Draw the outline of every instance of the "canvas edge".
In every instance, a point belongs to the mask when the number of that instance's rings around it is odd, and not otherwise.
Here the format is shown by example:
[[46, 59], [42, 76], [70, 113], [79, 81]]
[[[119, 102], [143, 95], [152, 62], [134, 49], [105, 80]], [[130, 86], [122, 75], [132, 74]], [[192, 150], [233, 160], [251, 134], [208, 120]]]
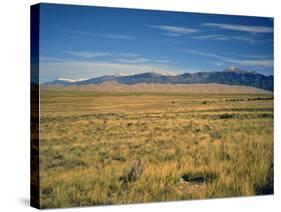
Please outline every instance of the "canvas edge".
[[37, 4], [30, 6], [30, 57], [31, 69], [30, 75], [31, 79], [30, 86], [30, 123], [31, 121], [30, 128], [30, 134], [31, 132], [30, 141], [30, 206], [40, 209], [40, 186], [39, 163], [39, 119], [40, 121], [39, 112], [39, 46], [40, 24], [40, 4]]

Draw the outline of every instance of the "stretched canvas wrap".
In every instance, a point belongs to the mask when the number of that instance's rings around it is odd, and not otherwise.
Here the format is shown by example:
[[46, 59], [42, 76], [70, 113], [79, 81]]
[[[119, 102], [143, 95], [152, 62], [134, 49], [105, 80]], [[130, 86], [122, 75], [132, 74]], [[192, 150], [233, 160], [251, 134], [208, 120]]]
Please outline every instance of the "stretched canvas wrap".
[[273, 18], [132, 9], [52, 4], [44, 4], [31, 5], [31, 205], [38, 208], [54, 208], [135, 203], [233, 197], [273, 194], [273, 22]]

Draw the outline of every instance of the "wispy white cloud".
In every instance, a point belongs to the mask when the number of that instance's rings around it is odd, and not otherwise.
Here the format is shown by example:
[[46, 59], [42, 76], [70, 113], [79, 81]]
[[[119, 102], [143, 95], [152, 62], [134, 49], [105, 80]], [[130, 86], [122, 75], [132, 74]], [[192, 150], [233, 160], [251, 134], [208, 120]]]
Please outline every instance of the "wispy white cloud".
[[203, 35], [195, 36], [191, 37], [194, 39], [205, 40], [229, 40], [227, 39], [229, 38], [224, 35], [216, 34], [212, 34], [210, 35]]
[[269, 59], [273, 57], [270, 55], [262, 55], [248, 54], [239, 54], [239, 56], [243, 58], [254, 59]]
[[[95, 51], [78, 51], [74, 50], [76, 51], [65, 51], [67, 54], [83, 58], [88, 58], [101, 57], [106, 56], [125, 57], [132, 58], [141, 57], [142, 55], [137, 53], [125, 52], [113, 52]], [[47, 59], [46, 57], [43, 59]], [[55, 59], [54, 57], [53, 59]], [[57, 58], [56, 59], [57, 61]]]
[[177, 37], [185, 35], [192, 33], [200, 32], [199, 31], [198, 29], [183, 27], [184, 26], [179, 26], [163, 25], [152, 25], [149, 27], [156, 29], [166, 32], [162, 34], [169, 36], [176, 37]]
[[229, 39], [230, 40], [242, 41], [247, 42], [253, 44], [257, 43], [255, 42], [260, 42], [264, 40], [259, 39], [261, 40], [257, 40], [257, 39], [245, 36], [230, 36]]
[[122, 63], [145, 63], [150, 62], [150, 60], [145, 58], [137, 58], [129, 59], [119, 58], [115, 60]]
[[123, 63], [173, 63], [172, 61], [163, 59], [157, 59], [141, 58], [117, 58], [116, 61]]
[[142, 56], [140, 55], [142, 54], [132, 53], [126, 53], [121, 52], [121, 53], [99, 51], [66, 51], [66, 53], [71, 55], [76, 56], [83, 58], [87, 58], [100, 57], [107, 56], [112, 55], [110, 56], [126, 57], [133, 58]]
[[205, 26], [222, 29], [228, 30], [239, 31], [254, 33], [271, 33], [273, 32], [273, 28], [271, 27], [262, 26], [246, 25], [229, 24], [221, 23], [204, 23], [201, 25]]
[[40, 56], [39, 60], [41, 61], [56, 62], [61, 62], [65, 61], [65, 59], [52, 57]]
[[[169, 63], [173, 63], [172, 61], [164, 59], [152, 59], [148, 58], [140, 57], [141, 55], [140, 54], [132, 53], [115, 53], [111, 52], [95, 51], [66, 51], [67, 54], [81, 58], [86, 59], [95, 58], [97, 57], [112, 56], [115, 61], [122, 63], [134, 64], [135, 63], [141, 64], [146, 63]], [[53, 61], [57, 61], [55, 60], [50, 60]]]
[[85, 31], [75, 30], [67, 30], [68, 33], [72, 33], [73, 34], [87, 36], [94, 37], [98, 37], [114, 39], [123, 39], [127, 40], [134, 39], [134, 37], [127, 35], [121, 34], [117, 34], [111, 33], [113, 34], [108, 34], [94, 33]]
[[218, 67], [224, 66], [227, 65], [223, 62], [211, 61], [206, 61], [206, 63], [211, 64]]
[[184, 52], [193, 54], [201, 56], [205, 56], [214, 58], [222, 60], [227, 59], [226, 57], [218, 55], [218, 54], [204, 52], [195, 50], [183, 49], [185, 50], [181, 50]]
[[122, 57], [138, 57], [142, 55], [135, 53], [134, 53], [115, 53], [118, 55]]
[[242, 60], [232, 59], [228, 59], [227, 62], [233, 63], [241, 65], [254, 66], [272, 67], [273, 67], [273, 60]]
[[151, 61], [158, 63], [176, 63], [174, 61], [163, 59], [154, 59]]
[[109, 54], [111, 53], [99, 51], [66, 51], [66, 53], [71, 55], [83, 58], [88, 58], [99, 57], [111, 55]]
[[254, 38], [247, 36], [232, 36], [220, 34], [213, 34], [209, 35], [205, 35], [195, 36], [191, 37], [194, 39], [203, 40], [209, 40], [226, 41], [241, 41], [253, 44], [257, 42], [258, 41]]
[[184, 52], [201, 56], [204, 56], [214, 58], [219, 60], [225, 63], [232, 64], [244, 65], [249, 66], [256, 66], [269, 67], [273, 67], [273, 60], [271, 59], [235, 59], [227, 57], [212, 53], [205, 52], [192, 50], [181, 50]]

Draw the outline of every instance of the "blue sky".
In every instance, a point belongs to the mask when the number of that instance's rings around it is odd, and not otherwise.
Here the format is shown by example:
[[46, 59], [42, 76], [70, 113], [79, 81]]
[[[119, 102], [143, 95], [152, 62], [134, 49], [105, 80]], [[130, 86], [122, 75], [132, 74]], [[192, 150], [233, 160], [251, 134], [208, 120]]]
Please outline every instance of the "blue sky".
[[51, 81], [58, 78], [71, 79], [86, 79], [104, 75], [120, 73], [126, 74], [156, 71], [174, 74], [203, 71], [221, 71], [228, 67], [233, 66], [248, 70], [253, 70], [266, 75], [273, 75], [273, 18], [236, 16], [160, 11], [123, 9], [50, 4], [41, 4], [40, 11], [40, 82]]

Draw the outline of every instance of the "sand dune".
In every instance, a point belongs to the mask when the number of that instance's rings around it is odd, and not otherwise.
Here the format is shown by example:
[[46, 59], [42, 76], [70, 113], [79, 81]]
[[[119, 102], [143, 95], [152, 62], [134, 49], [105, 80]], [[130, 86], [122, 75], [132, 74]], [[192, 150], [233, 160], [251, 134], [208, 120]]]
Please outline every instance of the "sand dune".
[[141, 83], [129, 85], [127, 84], [121, 84], [112, 80], [111, 82], [107, 82], [99, 84], [84, 85], [74, 86], [45, 85], [41, 85], [41, 89], [48, 90], [74, 91], [82, 91], [105, 92], [157, 92], [178, 93], [272, 93], [272, 92], [257, 88], [253, 87], [243, 86], [230, 85], [220, 84], [187, 84], [155, 84]]

